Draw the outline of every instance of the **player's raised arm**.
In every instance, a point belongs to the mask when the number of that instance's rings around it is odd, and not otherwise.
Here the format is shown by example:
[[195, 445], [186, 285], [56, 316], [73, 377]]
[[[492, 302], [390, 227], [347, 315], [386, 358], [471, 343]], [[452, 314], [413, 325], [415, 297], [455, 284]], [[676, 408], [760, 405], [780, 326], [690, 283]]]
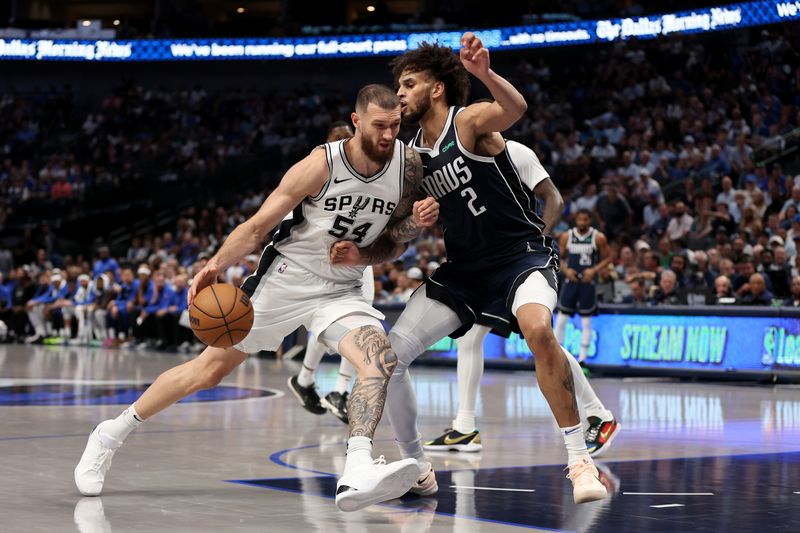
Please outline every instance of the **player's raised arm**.
[[433, 226], [438, 219], [439, 205], [434, 198], [426, 196], [420, 188], [423, 177], [422, 161], [418, 153], [410, 147], [404, 145], [405, 161], [403, 188], [403, 195], [395, 210], [387, 227], [374, 243], [368, 247], [358, 248], [352, 241], [339, 241], [332, 246], [330, 256], [332, 264], [345, 266], [377, 264], [398, 256], [404, 252], [409, 242], [418, 236], [423, 228]]
[[461, 42], [460, 57], [465, 69], [483, 83], [489, 90], [494, 100], [492, 103], [484, 102], [470, 105], [459, 116], [459, 126], [468, 126], [476, 137], [492, 132], [502, 132], [509, 128], [521, 118], [527, 109], [527, 104], [523, 95], [508, 81], [490, 69], [489, 51], [483, 45], [480, 39], [471, 32], [467, 32], [462, 37]]
[[262, 244], [273, 229], [301, 202], [308, 196], [313, 196], [320, 191], [328, 177], [328, 168], [324, 150], [317, 149], [289, 169], [274, 192], [268, 196], [260, 208], [252, 217], [236, 227], [225, 240], [218, 252], [212, 257], [201, 271], [196, 274], [187, 296], [190, 305], [197, 293], [216, 279], [218, 272], [223, 271]]

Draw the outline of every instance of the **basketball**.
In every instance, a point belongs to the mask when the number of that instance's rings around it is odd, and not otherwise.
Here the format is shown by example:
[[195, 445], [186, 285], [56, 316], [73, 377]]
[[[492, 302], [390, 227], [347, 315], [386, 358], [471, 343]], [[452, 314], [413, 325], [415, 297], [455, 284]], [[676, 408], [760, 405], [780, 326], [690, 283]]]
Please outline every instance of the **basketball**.
[[197, 338], [207, 345], [219, 348], [226, 348], [239, 343], [249, 334], [254, 318], [254, 311], [249, 298], [242, 290], [233, 285], [220, 283], [208, 286], [197, 294], [189, 310], [190, 322], [193, 331]]

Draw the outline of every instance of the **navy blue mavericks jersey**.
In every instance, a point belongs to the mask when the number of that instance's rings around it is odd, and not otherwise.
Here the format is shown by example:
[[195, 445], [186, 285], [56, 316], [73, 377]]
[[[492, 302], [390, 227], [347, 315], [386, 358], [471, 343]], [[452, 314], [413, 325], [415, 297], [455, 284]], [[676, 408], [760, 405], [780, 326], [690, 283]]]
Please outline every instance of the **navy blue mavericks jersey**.
[[579, 235], [576, 228], [570, 229], [567, 244], [567, 250], [562, 251], [567, 257], [567, 266], [581, 274], [585, 270], [594, 266], [599, 262], [599, 253], [596, 241], [596, 237], [597, 231], [590, 227], [588, 232], [584, 236]]
[[451, 107], [443, 131], [431, 149], [422, 146], [422, 130], [418, 131], [411, 145], [420, 153], [424, 169], [423, 189], [440, 203], [439, 221], [443, 227], [448, 261], [461, 270], [476, 271], [503, 266], [523, 256], [536, 259], [533, 263], [534, 268], [545, 268], [558, 265], [550, 237], [544, 234], [544, 223], [535, 211], [535, 199], [532, 192], [525, 187], [506, 148], [494, 157], [479, 156], [471, 153], [462, 146], [457, 136], [455, 117], [463, 108]]

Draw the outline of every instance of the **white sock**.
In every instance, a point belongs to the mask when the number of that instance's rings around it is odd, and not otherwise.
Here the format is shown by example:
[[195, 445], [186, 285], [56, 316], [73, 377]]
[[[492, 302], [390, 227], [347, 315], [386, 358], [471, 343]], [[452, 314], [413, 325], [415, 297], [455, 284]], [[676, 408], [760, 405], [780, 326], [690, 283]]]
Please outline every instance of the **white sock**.
[[339, 376], [336, 380], [336, 386], [332, 389], [340, 394], [343, 394], [350, 391], [350, 380], [353, 379], [352, 369], [348, 375], [344, 373], [344, 367], [346, 362], [351, 369], [354, 367], [346, 359], [342, 358], [342, 364], [339, 368]]
[[469, 434], [476, 430], [476, 419], [474, 411], [467, 411], [459, 408], [456, 417], [452, 422], [453, 429], [463, 434]]
[[303, 366], [311, 370], [312, 372], [317, 369], [322, 359], [327, 351], [327, 348], [315, 338], [309, 338], [303, 360]]
[[584, 438], [584, 434], [580, 423], [574, 426], [565, 428], [559, 428], [564, 440], [568, 454], [568, 465], [583, 459], [584, 457], [588, 458], [589, 456]]
[[[106, 446], [114, 448], [120, 446], [127, 436], [135, 429], [141, 425], [144, 420], [137, 413], [133, 403], [129, 408], [122, 412], [119, 416], [103, 426], [100, 436]], [[110, 441], [109, 443], [104, 437], [107, 437]]]
[[555, 332], [556, 338], [559, 343], [563, 345], [565, 340], [565, 331], [567, 323], [570, 317], [568, 317], [565, 313], [559, 312], [557, 315]]
[[579, 361], [585, 361], [587, 356], [591, 340], [591, 324], [592, 318], [587, 316], [588, 317], [582, 317], [582, 333], [580, 350], [579, 357]]
[[476, 430], [476, 422], [475, 418], [477, 397], [484, 368], [483, 363], [483, 342], [490, 329], [484, 326], [474, 325], [465, 335], [458, 339], [457, 344], [458, 355], [457, 362], [458, 410], [456, 418], [453, 422], [453, 429], [461, 433], [466, 434]]
[[304, 364], [298, 375], [297, 380], [298, 384], [302, 387], [309, 387], [315, 383], [315, 369], [309, 369]]
[[366, 464], [373, 464], [372, 453], [373, 444], [371, 438], [361, 436], [350, 437], [347, 442], [347, 449], [345, 467], [345, 472], [353, 468]]

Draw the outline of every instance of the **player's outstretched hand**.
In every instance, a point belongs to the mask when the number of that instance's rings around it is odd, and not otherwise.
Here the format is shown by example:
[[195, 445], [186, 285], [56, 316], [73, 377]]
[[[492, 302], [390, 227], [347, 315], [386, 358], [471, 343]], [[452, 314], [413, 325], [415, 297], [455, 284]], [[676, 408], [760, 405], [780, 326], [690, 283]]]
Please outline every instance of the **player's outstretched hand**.
[[211, 285], [216, 282], [218, 275], [218, 268], [216, 263], [209, 261], [194, 277], [187, 293], [187, 302], [190, 307], [194, 299], [199, 292], [206, 287]]
[[355, 266], [359, 265], [360, 257], [360, 252], [358, 247], [351, 241], [338, 241], [331, 246], [330, 253], [330, 258], [331, 264], [338, 266]]
[[462, 35], [461, 41], [460, 58], [464, 66], [467, 71], [480, 79], [489, 72], [490, 61], [488, 49], [484, 48], [481, 40], [471, 32], [467, 32]]
[[439, 203], [432, 197], [428, 197], [423, 200], [416, 201], [413, 206], [413, 216], [416, 224], [421, 227], [431, 227], [436, 223], [439, 213]]

